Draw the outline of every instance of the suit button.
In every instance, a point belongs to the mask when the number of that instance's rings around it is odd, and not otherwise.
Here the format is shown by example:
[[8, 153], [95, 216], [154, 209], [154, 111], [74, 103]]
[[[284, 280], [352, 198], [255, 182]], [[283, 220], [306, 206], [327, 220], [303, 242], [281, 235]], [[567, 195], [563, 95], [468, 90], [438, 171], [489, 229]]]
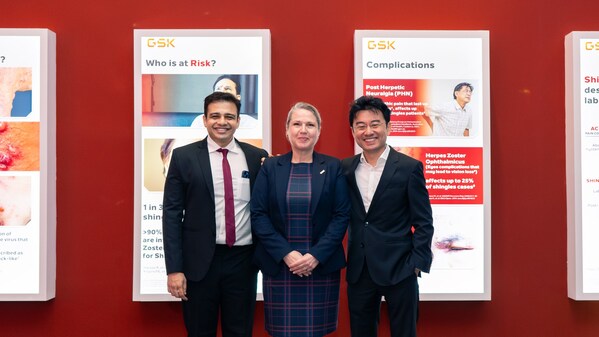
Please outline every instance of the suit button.
[[369, 224], [367, 221], [364, 226], [366, 228], [367, 228]]
[[364, 243], [360, 243], [360, 247], [363, 248], [364, 248]]

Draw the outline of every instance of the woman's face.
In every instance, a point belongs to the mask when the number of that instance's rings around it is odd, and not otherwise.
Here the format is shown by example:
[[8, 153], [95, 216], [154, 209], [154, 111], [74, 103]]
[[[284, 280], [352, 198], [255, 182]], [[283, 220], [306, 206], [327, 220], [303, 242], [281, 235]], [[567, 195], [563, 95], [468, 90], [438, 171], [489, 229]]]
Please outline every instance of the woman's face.
[[297, 109], [292, 112], [291, 117], [287, 126], [286, 135], [294, 151], [312, 151], [320, 135], [320, 130], [316, 118], [312, 112], [304, 109]]

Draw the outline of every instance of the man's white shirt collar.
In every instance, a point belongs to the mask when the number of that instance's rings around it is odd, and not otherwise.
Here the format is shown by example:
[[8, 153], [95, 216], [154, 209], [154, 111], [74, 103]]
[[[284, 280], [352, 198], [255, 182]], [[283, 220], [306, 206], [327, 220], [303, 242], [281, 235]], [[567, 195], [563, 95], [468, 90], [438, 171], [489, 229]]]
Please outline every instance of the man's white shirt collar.
[[[388, 156], [390, 152], [390, 148], [386, 143], [385, 148], [385, 150], [384, 151], [377, 160], [377, 166], [380, 162], [380, 160], [383, 160], [383, 164], [388, 158]], [[363, 151], [360, 156], [360, 163], [364, 164], [368, 164], [364, 156], [364, 155]]]
[[208, 135], [207, 140], [208, 148], [209, 152], [215, 152], [219, 149], [224, 148], [228, 149], [230, 152], [237, 153], [238, 151], [238, 147], [237, 143], [234, 138], [228, 145], [224, 147], [221, 147], [213, 140]]

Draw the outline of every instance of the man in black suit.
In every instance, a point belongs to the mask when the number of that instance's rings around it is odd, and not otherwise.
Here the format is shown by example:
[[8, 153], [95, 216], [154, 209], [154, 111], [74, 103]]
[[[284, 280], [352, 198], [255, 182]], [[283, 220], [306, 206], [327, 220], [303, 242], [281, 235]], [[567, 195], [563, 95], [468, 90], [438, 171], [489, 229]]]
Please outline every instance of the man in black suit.
[[[262, 158], [269, 156], [266, 151], [233, 139], [240, 120], [239, 114], [241, 102], [230, 93], [215, 92], [205, 98], [203, 122], [209, 136], [200, 141], [173, 150], [164, 190], [163, 213], [163, 224], [165, 260], [168, 277], [168, 291], [174, 296], [183, 300], [184, 320], [189, 336], [216, 336], [219, 314], [223, 337], [248, 337], [252, 335], [256, 290], [257, 269], [252, 263], [254, 248], [251, 233], [249, 200], [252, 186], [260, 168]], [[225, 197], [232, 194], [233, 202], [227, 201]], [[225, 215], [234, 212], [234, 219]]]
[[392, 337], [415, 337], [419, 297], [417, 278], [421, 271], [428, 272], [432, 261], [431, 243], [433, 232], [432, 213], [421, 162], [398, 152], [385, 143], [389, 132], [390, 110], [381, 99], [364, 95], [352, 103], [349, 114], [349, 122], [355, 141], [363, 149], [362, 153], [343, 160], [343, 170], [348, 182], [352, 207], [348, 241], [348, 264], [346, 276], [348, 284], [348, 299], [352, 337], [377, 337], [381, 299], [383, 295], [387, 301]]

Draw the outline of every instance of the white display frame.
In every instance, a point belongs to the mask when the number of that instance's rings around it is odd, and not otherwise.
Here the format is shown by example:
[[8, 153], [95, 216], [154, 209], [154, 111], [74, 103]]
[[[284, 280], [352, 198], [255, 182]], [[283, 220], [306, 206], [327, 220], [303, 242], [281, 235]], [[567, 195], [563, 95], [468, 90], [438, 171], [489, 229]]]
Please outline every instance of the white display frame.
[[[596, 239], [597, 228], [593, 228], [591, 222], [597, 227], [599, 196], [599, 177], [596, 165], [599, 157], [599, 153], [590, 151], [588, 146], [599, 147], [599, 104], [593, 102], [595, 119], [589, 114], [593, 108], [583, 104], [583, 100], [594, 98], [596, 100], [599, 95], [585, 95], [583, 86], [592, 86], [584, 83], [584, 75], [591, 75], [599, 80], [599, 67], [591, 64], [599, 62], [599, 32], [586, 32], [574, 31], [565, 36], [565, 77], [566, 163], [567, 213], [567, 253], [568, 297], [575, 300], [599, 300], [599, 272], [597, 268], [585, 267], [585, 261], [598, 261], [597, 253], [599, 249], [593, 242], [585, 242], [585, 239]], [[596, 160], [594, 165], [589, 165], [592, 160]], [[594, 207], [590, 206], [594, 201]]]
[[[475, 60], [480, 64], [478, 86], [473, 93], [477, 91], [481, 99], [478, 106], [481, 111], [477, 126], [483, 133], [476, 135], [482, 152], [483, 175], [482, 179], [483, 189], [483, 208], [477, 212], [481, 215], [476, 221], [480, 221], [484, 228], [482, 234], [478, 234], [480, 242], [484, 245], [482, 255], [479, 259], [483, 265], [478, 267], [477, 275], [481, 278], [476, 291], [461, 290], [457, 292], [447, 292], [442, 290], [433, 292], [427, 292], [426, 285], [427, 281], [435, 277], [435, 269], [431, 270], [431, 274], [423, 274], [420, 289], [420, 299], [429, 301], [491, 300], [491, 157], [490, 134], [490, 90], [489, 67], [489, 31], [423, 31], [379, 30], [356, 30], [354, 36], [354, 46], [355, 74], [354, 79], [355, 97], [363, 96], [364, 92], [364, 80], [377, 78], [365, 76], [366, 63], [365, 49], [380, 50], [381, 52], [396, 47], [394, 40], [405, 39], [453, 39], [474, 39], [480, 42], [480, 59]], [[473, 145], [464, 144], [464, 140], [447, 138], [443, 140], [443, 145], [432, 137], [412, 136], [390, 136], [387, 143], [393, 146], [439, 147], [460, 146], [468, 147]], [[379, 79], [412, 79], [428, 81], [453, 79], [459, 77], [436, 77], [435, 73], [430, 72], [420, 77], [397, 77], [398, 72], [389, 70], [385, 72], [369, 70], [370, 74], [375, 72]], [[424, 56], [434, 55], [439, 61], [443, 59], [446, 49], [440, 49], [435, 52], [430, 52]], [[372, 52], [366, 51], [369, 57], [379, 57]], [[414, 76], [415, 71], [408, 71], [406, 76]], [[355, 152], [358, 153], [362, 150], [355, 144]], [[389, 55], [384, 55], [380, 59], [389, 60]], [[433, 216], [437, 207], [433, 204]], [[454, 283], [461, 278], [455, 277]], [[413, 144], [411, 145], [396, 145], [398, 144]], [[402, 56], [398, 53], [398, 59]]]
[[[225, 44], [220, 48], [212, 48], [210, 53], [218, 55], [219, 59], [218, 64], [230, 64], [228, 68], [204, 71], [195, 69], [192, 71], [159, 69], [158, 74], [181, 74], [185, 75], [194, 74], [257, 74], [259, 91], [256, 105], [262, 122], [253, 129], [249, 128], [242, 130], [244, 121], [242, 115], [242, 125], [236, 133], [236, 138], [243, 140], [248, 138], [261, 140], [261, 147], [270, 152], [271, 146], [271, 97], [270, 93], [271, 83], [271, 70], [270, 31], [265, 29], [250, 29], [246, 30], [238, 29], [215, 30], [209, 29], [169, 30], [135, 29], [134, 34], [134, 81], [135, 101], [134, 106], [135, 146], [134, 225], [133, 301], [176, 301], [177, 299], [168, 294], [166, 284], [166, 269], [161, 270], [164, 275], [164, 292], [156, 293], [148, 293], [142, 290], [142, 261], [141, 257], [142, 235], [142, 206], [143, 201], [142, 186], [145, 190], [143, 179], [143, 167], [142, 154], [145, 140], [144, 132], [161, 135], [161, 128], [153, 127], [142, 127], [142, 75], [144, 74], [142, 60], [144, 49], [149, 47], [149, 38], [157, 38], [151, 42], [159, 43], [164, 42], [165, 57], [171, 55], [167, 49], [170, 39], [190, 38], [205, 39], [227, 39], [231, 41], [247, 39], [248, 48], [254, 51], [255, 41], [260, 41], [261, 60], [254, 60], [249, 62], [259, 62], [260, 72], [241, 72], [229, 69], [256, 69], [256, 65], [244, 68], [250, 56], [242, 52], [231, 53], [230, 49], [235, 49], [235, 45]], [[180, 133], [177, 137], [190, 137], [194, 130], [179, 127]], [[146, 42], [147, 46], [142, 46], [143, 38], [147, 38]], [[200, 60], [205, 55], [197, 55]], [[193, 48], [199, 46], [194, 43]], [[260, 293], [257, 298], [262, 298]], [[179, 45], [177, 42], [171, 45]], [[229, 51], [227, 54], [224, 47]]]
[[[10, 271], [10, 267], [0, 265], [0, 280], [18, 280], [19, 288], [24, 283], [32, 283], [32, 290], [0, 293], [0, 301], [46, 301], [55, 297], [56, 287], [56, 118], [56, 34], [48, 29], [0, 29], [0, 39], [10, 38], [15, 40], [15, 49], [0, 49], [0, 54], [3, 58], [0, 67], [32, 67], [32, 112], [25, 117], [0, 117], [0, 121], [15, 122], [39, 122], [39, 171], [0, 171], [1, 176], [11, 174], [31, 177], [31, 220], [25, 227], [0, 227], [0, 232], [6, 235], [10, 230], [13, 234], [18, 230], [26, 242], [20, 247], [32, 247], [30, 252], [22, 251], [23, 257], [30, 260], [22, 263], [21, 271], [28, 275], [19, 274], [7, 276], [2, 274], [6, 267]], [[34, 46], [36, 53], [24, 54], [23, 46]], [[31, 38], [37, 41], [31, 44]]]

